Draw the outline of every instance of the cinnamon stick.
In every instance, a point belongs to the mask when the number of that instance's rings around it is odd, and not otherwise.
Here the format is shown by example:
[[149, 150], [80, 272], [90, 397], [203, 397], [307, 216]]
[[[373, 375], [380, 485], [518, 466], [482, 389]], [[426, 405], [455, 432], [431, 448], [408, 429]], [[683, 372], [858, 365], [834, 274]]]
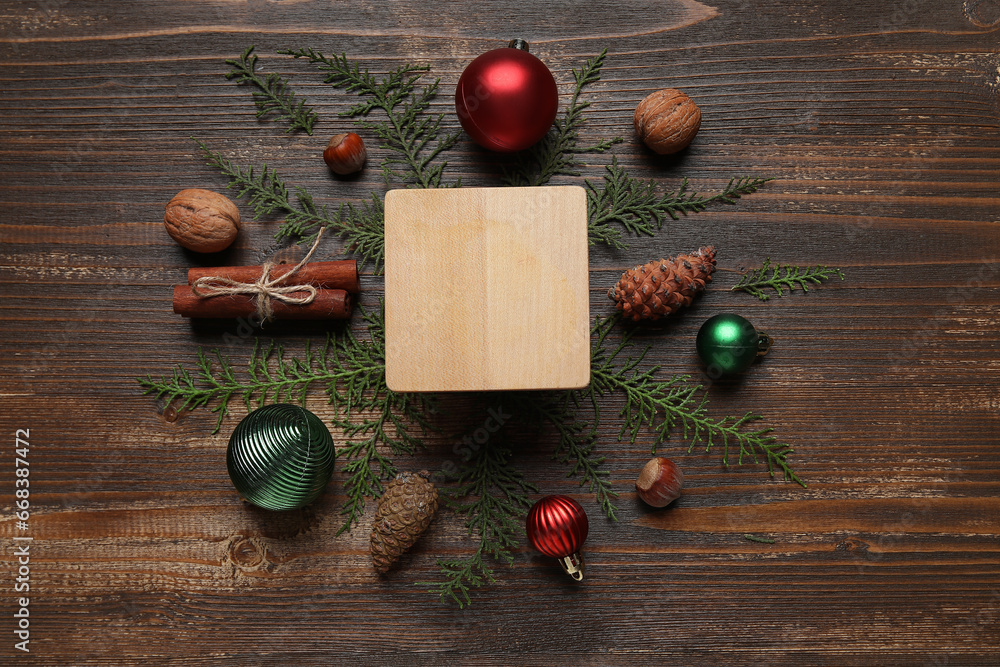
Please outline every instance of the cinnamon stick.
[[[174, 287], [173, 308], [175, 313], [191, 318], [232, 318], [249, 317], [257, 313], [256, 298], [251, 295], [223, 295], [207, 297], [200, 297], [193, 292], [190, 285], [178, 285]], [[288, 304], [274, 298], [271, 303], [275, 319], [348, 319], [351, 315], [353, 304], [353, 296], [344, 289], [332, 289], [318, 288], [315, 298], [311, 303], [303, 305]], [[299, 278], [298, 273], [289, 280]], [[261, 275], [258, 269], [257, 276]]]
[[[354, 294], [361, 292], [356, 260], [341, 260], [337, 261], [311, 262], [303, 266], [292, 276], [279, 285], [302, 285], [309, 284], [321, 288], [343, 290]], [[198, 279], [204, 277], [219, 277], [245, 283], [254, 283], [261, 277], [262, 266], [230, 266], [226, 267], [199, 267], [188, 269], [188, 281], [191, 285]], [[270, 279], [276, 279], [293, 269], [295, 264], [279, 264], [270, 271]]]

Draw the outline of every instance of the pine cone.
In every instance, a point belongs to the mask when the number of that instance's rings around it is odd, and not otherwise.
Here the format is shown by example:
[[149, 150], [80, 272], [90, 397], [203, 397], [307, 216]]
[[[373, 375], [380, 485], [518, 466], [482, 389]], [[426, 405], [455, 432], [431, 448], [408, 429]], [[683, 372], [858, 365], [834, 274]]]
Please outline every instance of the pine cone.
[[417, 473], [402, 472], [388, 484], [384, 493], [379, 500], [371, 534], [371, 554], [374, 567], [380, 573], [386, 573], [396, 560], [413, 545], [430, 524], [438, 508], [438, 492], [435, 486], [428, 481], [429, 472], [423, 471]]
[[609, 292], [609, 298], [613, 299], [626, 318], [634, 321], [647, 320], [657, 320], [691, 304], [695, 295], [704, 289], [715, 269], [715, 249], [711, 245], [700, 249], [697, 253], [687, 255], [681, 254], [675, 258], [653, 261], [625, 272], [614, 287]]

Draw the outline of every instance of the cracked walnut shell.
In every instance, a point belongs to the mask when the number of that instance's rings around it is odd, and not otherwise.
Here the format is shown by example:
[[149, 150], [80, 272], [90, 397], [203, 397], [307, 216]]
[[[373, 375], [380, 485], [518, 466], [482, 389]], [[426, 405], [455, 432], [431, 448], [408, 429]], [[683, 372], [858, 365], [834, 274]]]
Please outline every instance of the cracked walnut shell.
[[184, 247], [195, 252], [208, 253], [224, 250], [236, 239], [240, 226], [240, 215], [236, 204], [226, 197], [211, 191], [200, 189], [184, 189], [166, 204], [164, 223], [167, 231], [174, 240]]
[[701, 113], [697, 105], [684, 93], [675, 89], [665, 89], [651, 93], [640, 102], [635, 111], [634, 118], [635, 130], [642, 141], [651, 149], [659, 154], [671, 154], [679, 152], [688, 146], [695, 137], [700, 127]]

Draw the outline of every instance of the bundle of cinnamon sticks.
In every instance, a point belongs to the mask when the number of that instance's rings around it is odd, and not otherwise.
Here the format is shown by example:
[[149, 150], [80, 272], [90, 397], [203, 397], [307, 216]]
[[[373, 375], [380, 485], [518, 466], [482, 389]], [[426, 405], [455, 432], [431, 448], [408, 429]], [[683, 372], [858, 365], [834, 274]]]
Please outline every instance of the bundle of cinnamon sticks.
[[[307, 263], [280, 285], [312, 285], [316, 290], [315, 298], [309, 304], [295, 304], [273, 299], [270, 305], [275, 319], [348, 319], [353, 309], [353, 295], [361, 291], [356, 260], [335, 261]], [[211, 296], [200, 296], [191, 288], [198, 279], [211, 277], [231, 280], [243, 283], [254, 283], [261, 277], [263, 266], [191, 268], [188, 272], [188, 284], [174, 286], [173, 309], [175, 313], [191, 318], [231, 318], [248, 317], [257, 312], [257, 296], [250, 294], [226, 294]], [[289, 272], [294, 266], [283, 264], [271, 268], [269, 279], [273, 280]]]

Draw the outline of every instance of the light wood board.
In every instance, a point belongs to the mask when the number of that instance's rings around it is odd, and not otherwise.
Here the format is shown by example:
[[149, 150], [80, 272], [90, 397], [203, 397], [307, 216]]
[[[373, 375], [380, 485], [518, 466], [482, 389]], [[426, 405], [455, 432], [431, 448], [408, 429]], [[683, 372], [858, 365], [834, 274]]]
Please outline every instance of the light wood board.
[[427, 189], [401, 189], [388, 192], [385, 199], [386, 376], [389, 387], [396, 391], [454, 391], [582, 388], [588, 384], [590, 371], [587, 211], [585, 190], [575, 186], [551, 187]]

